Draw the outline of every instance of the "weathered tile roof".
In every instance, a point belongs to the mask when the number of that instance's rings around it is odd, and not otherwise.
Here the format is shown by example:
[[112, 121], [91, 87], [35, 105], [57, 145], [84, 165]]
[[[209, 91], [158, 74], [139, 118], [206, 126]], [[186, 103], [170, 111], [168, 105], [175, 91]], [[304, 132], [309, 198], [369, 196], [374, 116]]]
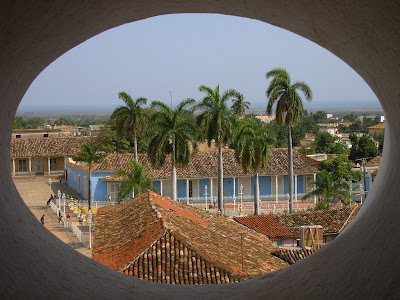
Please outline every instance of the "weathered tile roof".
[[282, 224], [275, 220], [272, 216], [268, 215], [263, 215], [261, 216], [252, 216], [238, 217], [232, 218], [237, 222], [247, 227], [265, 235], [269, 237], [282, 237], [294, 235], [291, 231], [285, 228]]
[[10, 157], [13, 158], [38, 157], [51, 157], [74, 156], [77, 152], [79, 148], [82, 143], [93, 139], [93, 137], [59, 137], [55, 138], [26, 138], [22, 139], [18, 138], [12, 138], [10, 148]]
[[[96, 219], [96, 228], [93, 245], [93, 258], [115, 270], [123, 271], [128, 274], [134, 275], [147, 280], [170, 283], [192, 284], [199, 283], [218, 283], [239, 281], [283, 268], [288, 264], [269, 254], [276, 248], [269, 239], [224, 217], [220, 217], [196, 208], [179, 203], [161, 195], [149, 191], [121, 205], [99, 209]], [[242, 258], [241, 253], [243, 253], [243, 271], [241, 266]], [[240, 239], [243, 234], [243, 243]]]
[[369, 161], [367, 162], [366, 167], [378, 167], [380, 166], [381, 158], [380, 156], [377, 156], [375, 157]]
[[[276, 214], [245, 217], [236, 217], [234, 220], [258, 232], [271, 237], [280, 237], [299, 236], [299, 226], [316, 225], [321, 225], [324, 229], [324, 234], [339, 234], [353, 219], [360, 208], [359, 204], [350, 206], [342, 206], [344, 207], [325, 210], [293, 213], [289, 214]], [[272, 219], [277, 223], [272, 223], [271, 219]]]
[[271, 254], [281, 259], [290, 264], [293, 264], [309, 256], [314, 253], [320, 249], [320, 247], [316, 248], [314, 248], [308, 249], [307, 248], [301, 249], [280, 249], [274, 250]]
[[383, 123], [385, 122], [381, 123], [368, 127], [368, 129], [385, 129], [385, 123]]
[[[186, 168], [177, 168], [177, 178], [213, 178], [217, 177], [218, 155], [218, 151], [204, 151], [198, 153], [192, 157], [190, 162]], [[268, 167], [262, 170], [259, 175], [283, 175], [287, 174], [287, 149], [283, 148], [269, 149]], [[115, 153], [107, 156], [106, 160], [93, 169], [93, 172], [114, 172], [120, 169], [126, 170], [129, 161], [133, 159], [133, 154], [123, 154]], [[294, 174], [311, 174], [319, 171], [318, 167], [320, 163], [294, 150]], [[166, 159], [165, 164], [158, 169], [152, 167], [147, 154], [139, 154], [139, 161], [146, 164], [146, 171], [151, 175], [153, 179], [167, 179], [171, 178], [171, 161], [169, 155]], [[242, 167], [235, 159], [234, 151], [226, 149], [223, 153], [224, 177], [237, 176], [244, 176], [245, 174]], [[107, 180], [112, 180], [112, 177], [108, 177]], [[254, 175], [250, 171], [249, 175]]]

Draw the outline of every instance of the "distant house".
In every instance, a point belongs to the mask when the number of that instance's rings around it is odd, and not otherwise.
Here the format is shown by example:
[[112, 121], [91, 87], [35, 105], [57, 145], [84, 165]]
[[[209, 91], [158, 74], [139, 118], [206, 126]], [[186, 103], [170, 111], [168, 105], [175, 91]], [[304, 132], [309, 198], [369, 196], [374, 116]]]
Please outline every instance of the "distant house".
[[372, 181], [374, 181], [377, 174], [378, 173], [381, 161], [381, 157], [380, 156], [376, 156], [376, 157], [367, 162], [366, 167], [367, 172], [371, 174]]
[[379, 124], [369, 127], [368, 126], [368, 130], [369, 136], [370, 136], [374, 139], [377, 140], [381, 134], [384, 134], [385, 128], [385, 123], [379, 123]]
[[[187, 167], [183, 168], [177, 168], [177, 179], [178, 198], [182, 201], [204, 201], [206, 190], [208, 200], [216, 200], [218, 186], [217, 182], [218, 172], [218, 151], [204, 149], [193, 156]], [[279, 148], [277, 149], [270, 149], [267, 168], [259, 172], [260, 196], [261, 200], [280, 200], [287, 199], [288, 189], [287, 162], [287, 149]], [[133, 159], [133, 154], [119, 154], [115, 153], [107, 156], [104, 162], [94, 167], [92, 171], [92, 200], [97, 201], [105, 201], [109, 194], [113, 200], [117, 199], [117, 191], [122, 183], [121, 179], [113, 176], [116, 171], [126, 169], [129, 161]], [[241, 165], [237, 163], [233, 150], [225, 148], [223, 152], [224, 168], [224, 194], [227, 199], [243, 197], [243, 199], [251, 199], [254, 193], [253, 184], [253, 173], [245, 174]], [[309, 183], [315, 179], [319, 164], [320, 163], [294, 150], [294, 200], [301, 199], [304, 194], [310, 191]], [[139, 154], [139, 161], [146, 165], [146, 171], [152, 176], [153, 186], [163, 195], [171, 197], [171, 162], [168, 156], [164, 165], [160, 169], [152, 168], [147, 154]], [[86, 197], [88, 172], [86, 167], [80, 164], [68, 163], [67, 168], [68, 175], [67, 184]], [[243, 185], [242, 195], [239, 194]]]
[[10, 167], [13, 176], [46, 175], [64, 175], [66, 162], [68, 158], [74, 156], [82, 143], [89, 139], [82, 137], [63, 137], [55, 138], [47, 137], [45, 138], [14, 138], [11, 140], [10, 151]]
[[171, 284], [212, 284], [238, 282], [284, 268], [289, 264], [270, 254], [276, 248], [268, 238], [238, 224], [229, 219], [216, 216], [203, 210], [179, 203], [161, 195], [149, 191], [121, 205], [100, 208], [96, 217], [96, 229], [94, 234], [92, 258], [114, 270], [149, 281]]
[[20, 139], [21, 138], [53, 138], [60, 137], [64, 135], [63, 131], [61, 129], [57, 129], [51, 128], [53, 129], [47, 128], [49, 129], [16, 129], [12, 130], [12, 138]]
[[277, 214], [253, 216], [241, 217], [234, 217], [235, 221], [264, 235], [273, 240], [274, 244], [281, 247], [295, 247], [301, 245], [301, 231], [303, 226], [314, 226], [318, 225], [322, 226], [323, 232], [319, 237], [323, 236], [322, 243], [328, 243], [336, 237], [353, 219], [360, 208], [359, 204], [326, 210], [304, 212], [300, 212], [289, 214]]
[[338, 123], [320, 123], [319, 125], [318, 123], [319, 132], [327, 132], [334, 136], [339, 133], [339, 127]]
[[98, 136], [105, 125], [90, 125], [87, 127], [81, 127], [77, 128], [77, 132], [78, 131], [80, 135], [85, 136]]
[[258, 119], [264, 123], [268, 124], [269, 123], [274, 120], [275, 120], [276, 116], [274, 115], [268, 116], [270, 115], [259, 115], [254, 118]]

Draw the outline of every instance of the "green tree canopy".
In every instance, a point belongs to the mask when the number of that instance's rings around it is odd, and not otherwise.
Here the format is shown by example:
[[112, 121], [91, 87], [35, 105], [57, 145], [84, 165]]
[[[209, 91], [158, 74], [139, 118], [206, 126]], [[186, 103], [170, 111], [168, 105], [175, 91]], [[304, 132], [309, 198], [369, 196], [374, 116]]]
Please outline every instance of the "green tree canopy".
[[136, 98], [134, 101], [131, 96], [125, 92], [120, 92], [118, 96], [125, 104], [125, 106], [120, 106], [115, 109], [112, 114], [110, 118], [115, 122], [118, 134], [126, 138], [133, 137], [134, 151], [134, 159], [137, 160], [138, 149], [137, 142], [137, 137], [145, 131], [146, 125], [146, 114], [141, 106], [147, 104], [147, 99], [142, 97]]
[[152, 137], [149, 147], [149, 154], [152, 165], [157, 167], [163, 165], [167, 154], [171, 154], [172, 168], [171, 173], [172, 195], [172, 200], [177, 200], [177, 189], [176, 166], [184, 167], [189, 163], [192, 152], [197, 152], [197, 143], [196, 139], [198, 135], [198, 130], [196, 126], [183, 117], [183, 112], [195, 104], [195, 100], [191, 99], [187, 99], [179, 103], [176, 109], [172, 109], [163, 102], [154, 101], [151, 106], [155, 111], [153, 118], [154, 121], [149, 128], [149, 133]]
[[92, 141], [81, 144], [80, 148], [77, 154], [73, 159], [76, 161], [79, 161], [84, 162], [88, 164], [88, 172], [89, 176], [88, 191], [89, 196], [88, 199], [88, 204], [89, 212], [91, 209], [91, 201], [92, 197], [91, 192], [91, 176], [92, 164], [95, 163], [99, 163], [104, 160], [103, 159], [103, 154], [98, 150], [100, 150], [98, 146], [95, 143], [91, 142]]
[[100, 150], [103, 151], [108, 154], [111, 153], [127, 153], [132, 151], [132, 147], [130, 146], [130, 142], [116, 133], [116, 131], [112, 129], [113, 128], [109, 126], [105, 126], [101, 131], [97, 138], [97, 140]]
[[351, 133], [349, 138], [350, 138], [352, 145], [352, 147], [350, 151], [349, 159], [353, 161], [355, 161], [362, 158], [372, 159], [378, 155], [378, 150], [376, 146], [374, 141], [367, 135], [363, 135], [360, 139], [353, 133]]
[[273, 106], [276, 104], [275, 115], [276, 113], [276, 119], [279, 125], [286, 125], [288, 129], [288, 167], [289, 189], [289, 211], [293, 213], [293, 159], [292, 138], [291, 127], [299, 123], [304, 115], [302, 99], [300, 96], [299, 91], [302, 93], [307, 101], [312, 101], [312, 92], [310, 87], [304, 82], [299, 81], [292, 83], [289, 73], [284, 69], [280, 68], [276, 68], [266, 73], [266, 78], [272, 78], [267, 89], [266, 94], [268, 99], [267, 112], [271, 116]]
[[231, 108], [232, 111], [234, 115], [235, 115], [239, 118], [243, 118], [245, 114], [246, 109], [249, 109], [250, 105], [250, 102], [244, 100], [244, 98], [243, 94], [239, 93], [236, 93], [233, 100], [233, 104]]
[[311, 182], [311, 186], [314, 187], [312, 191], [303, 196], [303, 200], [305, 200], [315, 196], [319, 197], [320, 201], [323, 204], [316, 207], [318, 208], [329, 208], [331, 202], [340, 201], [345, 204], [349, 204], [351, 200], [351, 188], [349, 183], [345, 181], [339, 181], [334, 179], [331, 173], [326, 170], [323, 170], [317, 174], [318, 178], [316, 181]]
[[118, 193], [118, 203], [121, 203], [127, 196], [135, 194], [136, 197], [146, 191], [151, 189], [152, 178], [145, 170], [145, 165], [135, 160], [128, 161], [128, 170], [119, 170], [114, 174], [123, 178], [123, 183], [120, 187]]
[[256, 121], [249, 119], [243, 119], [238, 127], [239, 132], [236, 137], [236, 143], [235, 155], [236, 159], [242, 166], [246, 174], [250, 169], [255, 173], [254, 188], [254, 214], [258, 216], [260, 212], [259, 203], [259, 177], [258, 175], [259, 171], [267, 166], [268, 158], [268, 150], [270, 146], [274, 141], [273, 136], [265, 126], [259, 126]]
[[232, 89], [227, 90], [221, 94], [220, 91], [219, 84], [214, 90], [209, 87], [203, 85], [199, 87], [199, 91], [205, 93], [205, 95], [201, 101], [196, 105], [196, 109], [202, 111], [200, 115], [197, 118], [197, 123], [205, 133], [204, 137], [206, 137], [209, 147], [214, 140], [219, 149], [218, 176], [218, 208], [221, 214], [223, 212], [223, 170], [222, 147], [228, 144], [231, 140], [233, 135], [232, 131], [235, 118], [227, 106], [227, 102], [233, 99], [238, 92]]
[[348, 150], [344, 142], [342, 142], [340, 138], [336, 136], [334, 136], [327, 132], [318, 132], [313, 143], [315, 144], [317, 153], [336, 154], [343, 154], [348, 152]]
[[346, 155], [341, 155], [334, 159], [330, 159], [326, 160], [321, 163], [321, 169], [325, 170], [331, 174], [333, 180], [338, 181], [346, 181], [359, 182], [361, 179], [361, 172], [357, 170], [353, 170], [354, 166], [351, 162], [348, 161]]

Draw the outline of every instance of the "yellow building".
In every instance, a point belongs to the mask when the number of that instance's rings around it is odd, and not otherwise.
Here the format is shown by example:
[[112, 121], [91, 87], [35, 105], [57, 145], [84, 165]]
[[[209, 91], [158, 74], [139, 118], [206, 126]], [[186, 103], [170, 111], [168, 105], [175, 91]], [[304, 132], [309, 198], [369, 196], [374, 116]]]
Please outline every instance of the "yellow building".
[[369, 127], [368, 128], [369, 135], [376, 140], [378, 139], [380, 134], [384, 134], [385, 128], [385, 123], [379, 123], [379, 124]]

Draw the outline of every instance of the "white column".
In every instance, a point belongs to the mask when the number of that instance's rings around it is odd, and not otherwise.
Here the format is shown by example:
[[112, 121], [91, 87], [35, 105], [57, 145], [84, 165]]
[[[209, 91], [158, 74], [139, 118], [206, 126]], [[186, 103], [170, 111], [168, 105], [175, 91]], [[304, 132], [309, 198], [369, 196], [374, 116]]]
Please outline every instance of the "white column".
[[13, 158], [12, 161], [12, 172], [14, 173], [12, 173], [14, 177], [15, 175], [15, 158]]
[[188, 206], [189, 204], [189, 181], [190, 180], [186, 179], [186, 200]]
[[235, 179], [237, 178], [233, 177], [233, 198], [237, 197], [236, 196], [235, 192], [236, 186], [236, 180]]
[[32, 170], [31, 157], [28, 158], [29, 162], [29, 173], [30, 175]]
[[275, 183], [276, 195], [275, 199], [277, 203], [278, 201], [278, 175], [276, 175], [275, 178]]
[[160, 195], [163, 195], [163, 182], [164, 181], [160, 180]]
[[[316, 195], [314, 195], [314, 199], [313, 200], [315, 205], [316, 203]], [[314, 179], [314, 183], [316, 180], [316, 174], [313, 174]], [[315, 187], [314, 188], [315, 190]]]
[[210, 201], [211, 205], [213, 202], [213, 180], [214, 179], [210, 178], [210, 190], [209, 188]]
[[298, 200], [297, 195], [297, 175], [295, 175], [294, 178], [294, 184], [295, 194], [294, 192], [295, 196], [295, 201], [297, 201]]
[[48, 157], [48, 175], [50, 175], [50, 157]]

